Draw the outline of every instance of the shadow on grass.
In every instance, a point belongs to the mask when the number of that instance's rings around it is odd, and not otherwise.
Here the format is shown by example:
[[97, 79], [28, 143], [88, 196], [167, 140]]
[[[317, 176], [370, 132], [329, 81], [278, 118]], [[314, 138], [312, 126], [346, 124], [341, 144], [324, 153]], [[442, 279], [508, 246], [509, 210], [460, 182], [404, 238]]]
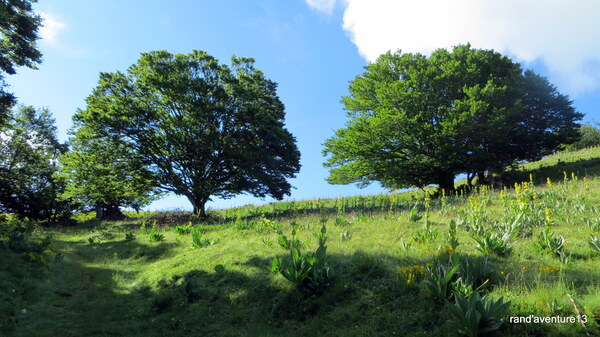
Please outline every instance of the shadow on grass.
[[[327, 256], [337, 275], [332, 285], [319, 296], [302, 293], [292, 288], [281, 275], [269, 271], [273, 257], [255, 256], [241, 262], [239, 267], [217, 265], [210, 271], [195, 269], [164, 278], [155, 284], [146, 284], [136, 272], [127, 269], [130, 259], [142, 259], [148, 263], [173, 255], [174, 244], [165, 243], [147, 245], [134, 241], [112, 241], [94, 244], [56, 243], [65, 253], [65, 258], [52, 266], [50, 274], [40, 281], [39, 296], [27, 305], [28, 314], [19, 318], [12, 335], [17, 336], [306, 336], [454, 336], [456, 330], [449, 321], [450, 311], [446, 305], [438, 303], [424, 293], [420, 285], [423, 275], [417, 277], [412, 284], [406, 282], [398, 269], [417, 265], [423, 267], [448, 258], [429, 254], [418, 257], [400, 257], [379, 253], [332, 254]], [[546, 325], [516, 327], [505, 324], [497, 335], [553, 335], [553, 327]], [[502, 268], [503, 259], [493, 259], [494, 266]], [[286, 256], [283, 250], [278, 256]]]
[[570, 162], [564, 162], [560, 161], [554, 165], [548, 166], [543, 166], [535, 169], [527, 170], [512, 170], [504, 173], [502, 179], [508, 187], [516, 182], [529, 181], [529, 175], [533, 174], [535, 184], [545, 184], [548, 177], [553, 181], [562, 181], [564, 178], [564, 172], [566, 172], [569, 179], [572, 173], [579, 177], [591, 177], [600, 176], [600, 158], [593, 158], [591, 159], [586, 159]]
[[179, 245], [177, 243], [169, 242], [163, 242], [153, 245], [142, 244], [135, 240], [130, 241], [120, 240], [115, 241], [108, 241], [96, 243], [64, 243], [60, 245], [75, 252], [80, 256], [91, 262], [104, 261], [108, 259], [118, 260], [119, 259], [139, 259], [145, 262], [150, 262], [170, 257], [175, 253], [171, 250]]

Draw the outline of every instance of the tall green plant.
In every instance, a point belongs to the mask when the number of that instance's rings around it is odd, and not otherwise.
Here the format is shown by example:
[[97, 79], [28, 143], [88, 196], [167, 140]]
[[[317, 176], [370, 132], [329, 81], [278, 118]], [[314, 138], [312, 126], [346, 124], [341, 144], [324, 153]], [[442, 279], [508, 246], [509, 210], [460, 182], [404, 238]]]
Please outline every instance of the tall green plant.
[[455, 304], [449, 307], [454, 317], [459, 333], [471, 337], [476, 337], [483, 334], [497, 330], [503, 324], [502, 319], [507, 313], [511, 302], [504, 302], [503, 297], [496, 301], [490, 299], [486, 296], [481, 297], [478, 292], [473, 292], [472, 294], [464, 296], [462, 295], [455, 295]]
[[272, 262], [272, 270], [279, 273], [289, 281], [298, 289], [307, 293], [319, 293], [329, 286], [332, 280], [334, 273], [327, 260], [327, 248], [326, 244], [327, 238], [325, 225], [323, 225], [320, 231], [317, 235], [319, 245], [316, 252], [303, 254], [298, 246], [292, 245], [289, 248], [289, 257], [286, 259], [278, 258], [274, 258]]

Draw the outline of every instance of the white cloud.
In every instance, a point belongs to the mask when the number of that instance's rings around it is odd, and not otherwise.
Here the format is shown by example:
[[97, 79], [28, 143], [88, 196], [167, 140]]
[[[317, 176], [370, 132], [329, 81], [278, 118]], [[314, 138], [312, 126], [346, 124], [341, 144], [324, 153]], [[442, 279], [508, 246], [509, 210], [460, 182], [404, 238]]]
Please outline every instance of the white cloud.
[[60, 31], [67, 27], [65, 23], [60, 21], [57, 17], [51, 14], [43, 12], [39, 13], [43, 20], [43, 26], [39, 29], [39, 34], [43, 41], [44, 41], [51, 45], [57, 45], [58, 41], [57, 36]]
[[331, 14], [332, 13], [334, 8], [337, 1], [335, 0], [306, 0], [306, 3], [312, 8], [318, 11], [319, 11], [323, 12], [327, 14]]
[[[364, 58], [373, 62], [380, 54], [390, 50], [400, 49], [404, 52], [414, 52], [429, 53], [438, 48], [446, 48], [469, 42], [476, 48], [491, 48], [514, 57], [517, 61], [525, 63], [540, 61], [548, 68], [550, 80], [559, 86], [560, 90], [575, 95], [598, 89], [600, 82], [600, 42], [600, 21], [596, 19], [600, 10], [600, 1], [594, 0], [448, 0], [340, 0], [344, 7], [343, 27]], [[328, 14], [335, 5], [335, 0], [305, 0], [310, 6]]]

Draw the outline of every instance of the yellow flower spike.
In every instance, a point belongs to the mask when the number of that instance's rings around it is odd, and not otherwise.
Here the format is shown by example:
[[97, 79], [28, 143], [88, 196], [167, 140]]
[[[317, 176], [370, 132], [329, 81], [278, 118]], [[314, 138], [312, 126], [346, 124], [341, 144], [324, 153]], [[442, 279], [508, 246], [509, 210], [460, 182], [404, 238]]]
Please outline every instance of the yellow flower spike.
[[563, 173], [564, 181], [568, 181], [568, 176], [566, 172], [567, 171], [563, 171]]
[[552, 185], [552, 181], [549, 176], [548, 178], [547, 176], [547, 183], [548, 187], [551, 187]]

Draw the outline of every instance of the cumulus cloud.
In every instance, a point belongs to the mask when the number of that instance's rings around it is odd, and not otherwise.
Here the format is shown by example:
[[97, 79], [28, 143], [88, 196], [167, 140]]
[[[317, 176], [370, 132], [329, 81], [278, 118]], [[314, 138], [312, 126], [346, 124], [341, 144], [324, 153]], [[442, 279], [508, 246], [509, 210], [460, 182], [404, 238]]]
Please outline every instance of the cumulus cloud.
[[[429, 53], [438, 48], [449, 48], [455, 45], [469, 42], [475, 48], [490, 48], [509, 55], [526, 65], [531, 62], [541, 62], [547, 69], [550, 80], [572, 96], [598, 89], [600, 81], [600, 32], [600, 21], [596, 20], [600, 9], [600, 0], [575, 0], [567, 2], [563, 0], [491, 0], [487, 1], [475, 0], [337, 0], [344, 8], [343, 27], [364, 58], [373, 62], [380, 54], [390, 50], [400, 49], [404, 52], [414, 52]], [[311, 7], [329, 14], [336, 4], [334, 0], [306, 0]]]
[[43, 26], [39, 29], [39, 34], [42, 40], [52, 45], [58, 45], [58, 40], [57, 38], [60, 31], [67, 27], [67, 25], [61, 21], [55, 16], [51, 14], [44, 12], [39, 13], [43, 20]]

